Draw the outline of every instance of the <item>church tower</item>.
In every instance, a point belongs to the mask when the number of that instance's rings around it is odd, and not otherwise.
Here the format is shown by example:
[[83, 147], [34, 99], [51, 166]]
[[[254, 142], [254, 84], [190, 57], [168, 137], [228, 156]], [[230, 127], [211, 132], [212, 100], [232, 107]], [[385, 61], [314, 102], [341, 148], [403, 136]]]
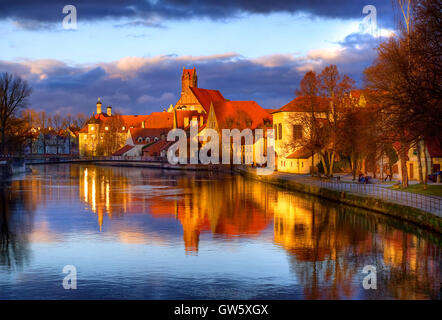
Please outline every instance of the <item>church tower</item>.
[[98, 97], [98, 100], [96, 104], [97, 110], [96, 109], [97, 115], [100, 115], [102, 112], [102, 104], [100, 100], [100, 97]]
[[182, 79], [182, 93], [184, 93], [189, 90], [187, 89], [190, 87], [197, 87], [197, 76], [196, 69], [195, 67], [192, 69], [187, 69], [183, 68]]

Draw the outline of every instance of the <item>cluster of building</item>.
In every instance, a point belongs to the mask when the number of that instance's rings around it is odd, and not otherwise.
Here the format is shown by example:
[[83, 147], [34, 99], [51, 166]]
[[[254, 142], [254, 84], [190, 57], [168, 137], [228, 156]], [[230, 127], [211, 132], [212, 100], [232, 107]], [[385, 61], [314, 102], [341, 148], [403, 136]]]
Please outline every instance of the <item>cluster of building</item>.
[[69, 128], [58, 130], [50, 128], [45, 129], [37, 128], [32, 128], [30, 131], [30, 135], [24, 148], [24, 153], [28, 155], [69, 155], [76, 156], [79, 154], [78, 133], [75, 129]]
[[[176, 104], [161, 112], [153, 112], [148, 115], [114, 115], [110, 106], [103, 110], [102, 103], [99, 98], [96, 107], [96, 112], [79, 132], [79, 156], [110, 156], [128, 158], [138, 158], [146, 160], [166, 160], [167, 150], [173, 142], [167, 141], [167, 134], [172, 129], [178, 128], [189, 131], [191, 121], [197, 121], [200, 133], [206, 128], [216, 129], [219, 133], [222, 129], [245, 129], [270, 128], [274, 129], [276, 159], [276, 167], [278, 171], [303, 174], [311, 172], [317, 165], [320, 160], [319, 155], [312, 155], [310, 149], [292, 142], [306, 137], [309, 133], [303, 120], [311, 111], [306, 106], [302, 97], [298, 97], [278, 109], [264, 109], [256, 101], [233, 101], [225, 98], [220, 91], [199, 88], [196, 69], [183, 69], [181, 79], [181, 95]], [[439, 171], [442, 160], [442, 150], [438, 142], [428, 142], [425, 151], [427, 160], [432, 171]], [[414, 149], [410, 149], [407, 167], [410, 171], [410, 179], [417, 179], [418, 160]], [[324, 100], [315, 111], [317, 121], [327, 121], [327, 113], [328, 103]], [[360, 91], [353, 91], [350, 97], [355, 100], [355, 106], [365, 108], [367, 104], [364, 94]], [[394, 165], [394, 176], [400, 177], [400, 165]], [[245, 150], [243, 145], [241, 153]]]

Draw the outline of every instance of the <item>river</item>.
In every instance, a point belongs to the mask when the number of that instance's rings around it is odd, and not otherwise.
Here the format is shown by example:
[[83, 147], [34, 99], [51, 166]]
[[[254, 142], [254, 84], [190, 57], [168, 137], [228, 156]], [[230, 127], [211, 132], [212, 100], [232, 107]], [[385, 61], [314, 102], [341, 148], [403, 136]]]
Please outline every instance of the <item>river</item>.
[[[71, 164], [33, 166], [34, 171], [0, 183], [0, 299], [436, 299], [440, 299], [442, 236], [395, 219], [301, 194], [290, 192], [236, 175], [215, 173]], [[70, 273], [62, 273], [66, 265], [76, 267], [77, 289], [65, 290], [62, 280]], [[376, 268], [376, 289], [363, 289], [363, 279], [368, 275], [361, 271], [367, 264]]]

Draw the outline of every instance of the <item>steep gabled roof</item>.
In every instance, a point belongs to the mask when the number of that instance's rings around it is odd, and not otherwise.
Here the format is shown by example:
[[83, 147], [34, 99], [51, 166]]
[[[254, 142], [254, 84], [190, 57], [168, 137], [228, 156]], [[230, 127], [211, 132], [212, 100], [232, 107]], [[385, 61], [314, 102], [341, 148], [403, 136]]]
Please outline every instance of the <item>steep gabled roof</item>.
[[[131, 128], [129, 130], [134, 144], [139, 145], [145, 145], [146, 143], [146, 138], [149, 137], [149, 138], [156, 137], [161, 138], [159, 137], [163, 134], [167, 135], [167, 134], [170, 129], [171, 128]], [[142, 141], [138, 143], [138, 137], [142, 137]]]
[[150, 153], [157, 153], [159, 154], [162, 150], [167, 149], [168, 149], [169, 146], [175, 142], [172, 141], [160, 140], [152, 144], [147, 147], [143, 148], [143, 152]]
[[217, 90], [212, 90], [193, 87], [190, 87], [190, 89], [193, 93], [201, 105], [202, 105], [206, 112], [209, 112], [211, 102], [216, 102], [225, 101], [225, 99], [221, 93]]
[[241, 130], [247, 128], [254, 129], [263, 125], [265, 121], [271, 121], [272, 117], [269, 113], [254, 101], [220, 101], [213, 103], [215, 113], [218, 123], [219, 129], [231, 129], [236, 128]]
[[[311, 111], [310, 107], [306, 98], [299, 96], [301, 97], [297, 97], [279, 109], [271, 113], [286, 112], [307, 112]], [[319, 97], [316, 97], [317, 101], [317, 107], [314, 112], [326, 112], [329, 106], [329, 102], [327, 98], [321, 97], [317, 96]]]
[[312, 156], [312, 151], [307, 148], [303, 146], [294, 152], [287, 156], [287, 159], [307, 159]]
[[133, 148], [135, 147], [130, 145], [126, 145], [124, 146], [120, 149], [113, 153], [113, 156], [121, 156], [125, 154], [127, 152]]

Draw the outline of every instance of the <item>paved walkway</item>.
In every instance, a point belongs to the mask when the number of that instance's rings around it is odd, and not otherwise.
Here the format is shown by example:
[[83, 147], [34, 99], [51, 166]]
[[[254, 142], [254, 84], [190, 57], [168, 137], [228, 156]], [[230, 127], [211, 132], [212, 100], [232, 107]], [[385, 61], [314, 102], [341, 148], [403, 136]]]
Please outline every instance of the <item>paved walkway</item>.
[[[403, 191], [388, 189], [392, 184], [368, 184], [356, 183], [349, 179], [344, 178], [339, 181], [336, 179], [323, 179], [306, 175], [294, 174], [278, 172], [274, 172], [270, 177], [289, 180], [299, 183], [340, 191], [344, 191], [351, 194], [374, 197], [386, 201], [416, 208], [436, 215], [442, 218], [442, 197], [424, 195]], [[256, 169], [248, 169], [253, 172]]]

